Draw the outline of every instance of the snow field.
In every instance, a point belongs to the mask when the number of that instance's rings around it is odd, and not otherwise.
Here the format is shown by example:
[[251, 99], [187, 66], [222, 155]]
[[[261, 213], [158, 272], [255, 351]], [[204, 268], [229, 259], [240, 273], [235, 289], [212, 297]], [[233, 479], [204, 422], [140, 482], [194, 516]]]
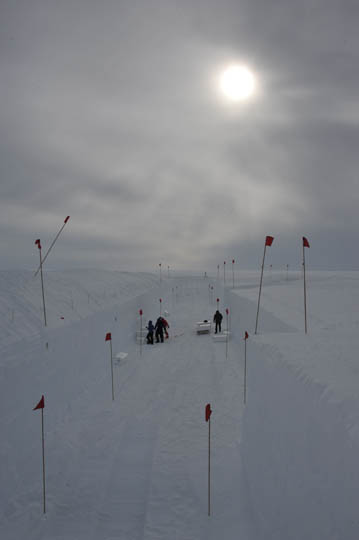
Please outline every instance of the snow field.
[[[282, 283], [268, 286], [263, 290], [263, 305], [272, 311], [260, 310], [259, 336], [251, 335], [248, 344], [248, 391], [241, 435], [241, 455], [244, 473], [242, 477], [258, 528], [257, 539], [353, 539], [358, 537], [359, 525], [357, 506], [359, 491], [358, 455], [359, 447], [359, 409], [358, 390], [359, 368], [357, 353], [359, 346], [358, 325], [359, 275], [355, 273], [311, 273], [309, 283], [309, 334], [305, 337], [298, 299], [302, 301], [302, 284], [298, 281], [286, 286]], [[292, 327], [292, 331], [279, 325], [275, 333], [269, 324], [268, 317], [272, 320], [273, 312]], [[255, 290], [239, 291], [237, 304], [243, 308], [243, 296], [254, 306]]]
[[[23, 331], [20, 316], [3, 324], [13, 332], [1, 347], [0, 374], [2, 385], [0, 394], [1, 428], [0, 537], [5, 539], [126, 540], [186, 540], [355, 539], [359, 530], [356, 506], [358, 487], [357, 458], [359, 441], [358, 358], [359, 273], [308, 273], [308, 336], [304, 335], [301, 275], [270, 274], [265, 276], [257, 337], [254, 333], [259, 274], [244, 272], [235, 291], [216, 282], [188, 276], [154, 286], [157, 280], [140, 275], [124, 276], [102, 274], [103, 282], [95, 287], [104, 304], [89, 314], [88, 293], [98, 276], [87, 274], [86, 291], [81, 294], [73, 287], [78, 312], [70, 325], [72, 306], [66, 303], [65, 323], [57, 327], [57, 307], [50, 316], [56, 326], [41, 330], [41, 306], [37, 307], [39, 327], [27, 310], [29, 289], [25, 288], [22, 304], [31, 324]], [[159, 298], [163, 298], [162, 311], [169, 311], [170, 341], [140, 348], [134, 337], [140, 321], [138, 311], [142, 307], [144, 323], [159, 316]], [[225, 343], [214, 343], [211, 336], [195, 334], [195, 322], [213, 317], [218, 296], [225, 323], [225, 308], [229, 307], [231, 337], [225, 358]], [[47, 494], [47, 515], [42, 518], [41, 451], [40, 413], [31, 409], [45, 393], [45, 438]], [[212, 408], [212, 516], [207, 517], [207, 447], [208, 425], [204, 420], [204, 407], [209, 402]], [[115, 401], [111, 399], [110, 351], [104, 335], [112, 332], [113, 356], [122, 351], [129, 354], [124, 360], [114, 359]], [[123, 295], [103, 297], [103, 283], [123, 280]], [[247, 405], [243, 405], [244, 331], [250, 332], [247, 344]], [[62, 277], [54, 288], [53, 301], [61, 299]], [[215, 286], [213, 297], [207, 293], [209, 282]], [[14, 342], [22, 332], [28, 336]], [[78, 274], [82, 288], [86, 280]]]
[[[4, 438], [0, 450], [7, 466], [2, 471], [0, 535], [7, 540], [25, 537], [29, 539], [148, 539], [170, 538], [197, 539], [218, 538], [219, 533], [228, 538], [247, 538], [250, 524], [241, 509], [246, 503], [239, 497], [239, 427], [236, 421], [241, 405], [238, 393], [240, 372], [235, 360], [227, 371], [223, 344], [214, 344], [209, 336], [196, 336], [193, 322], [213, 315], [213, 306], [209, 306], [207, 284], [199, 280], [179, 280], [175, 295], [170, 286], [155, 289], [119, 304], [113, 309], [101, 312], [62, 328], [53, 328], [4, 348], [1, 379], [7, 383], [0, 395]], [[170, 339], [167, 343], [143, 347], [141, 357], [134, 337], [139, 324], [138, 309], [143, 308], [144, 322], [159, 315], [159, 297], [163, 298], [162, 309], [169, 311]], [[41, 439], [39, 411], [31, 411], [41, 395], [45, 395], [45, 438], [47, 494], [47, 515], [41, 518]], [[212, 504], [213, 514], [209, 524], [207, 514], [207, 425], [204, 420], [204, 407], [210, 400], [213, 409], [212, 432], [213, 475]], [[124, 361], [114, 362], [115, 402], [111, 400], [110, 351], [104, 337], [108, 331], [112, 332], [113, 355], [120, 351], [129, 353]]]

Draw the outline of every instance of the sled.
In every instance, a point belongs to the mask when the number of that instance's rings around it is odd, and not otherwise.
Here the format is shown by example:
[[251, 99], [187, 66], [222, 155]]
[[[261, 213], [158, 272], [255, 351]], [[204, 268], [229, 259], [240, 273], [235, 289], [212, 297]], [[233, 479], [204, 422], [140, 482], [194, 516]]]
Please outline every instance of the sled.
[[205, 321], [197, 322], [196, 325], [196, 330], [197, 334], [202, 334], [211, 333], [211, 322], [207, 320], [203, 320]]

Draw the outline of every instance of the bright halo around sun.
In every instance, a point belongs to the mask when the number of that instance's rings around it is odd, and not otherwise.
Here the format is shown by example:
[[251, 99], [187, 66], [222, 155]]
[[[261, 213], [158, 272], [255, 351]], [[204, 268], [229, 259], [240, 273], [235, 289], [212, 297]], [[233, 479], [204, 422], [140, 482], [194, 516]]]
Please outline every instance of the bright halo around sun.
[[252, 96], [255, 91], [255, 79], [253, 74], [246, 66], [240, 65], [232, 65], [223, 71], [220, 77], [220, 88], [223, 94], [229, 99], [233, 101], [240, 101], [248, 99]]

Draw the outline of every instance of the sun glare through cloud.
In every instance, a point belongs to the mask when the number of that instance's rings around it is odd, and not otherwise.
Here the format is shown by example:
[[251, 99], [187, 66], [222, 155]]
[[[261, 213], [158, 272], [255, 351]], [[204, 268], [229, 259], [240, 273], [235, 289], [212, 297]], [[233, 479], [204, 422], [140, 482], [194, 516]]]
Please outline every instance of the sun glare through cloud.
[[220, 74], [219, 83], [220, 89], [223, 95], [228, 99], [232, 101], [241, 101], [249, 99], [254, 94], [256, 85], [255, 77], [250, 69], [243, 65], [230, 65]]

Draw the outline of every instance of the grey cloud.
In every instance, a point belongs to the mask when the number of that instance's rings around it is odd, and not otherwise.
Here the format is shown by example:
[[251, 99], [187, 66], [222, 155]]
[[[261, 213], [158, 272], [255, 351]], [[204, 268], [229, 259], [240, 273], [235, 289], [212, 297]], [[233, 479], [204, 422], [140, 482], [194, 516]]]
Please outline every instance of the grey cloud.
[[[359, 262], [345, 238], [354, 239], [358, 229], [356, 160], [359, 116], [357, 105], [359, 38], [357, 28], [359, 9], [356, 2], [330, 0], [295, 2], [280, 0], [199, 0], [195, 2], [171, 0], [123, 1], [6, 1], [0, 3], [0, 59], [1, 63], [0, 152], [0, 221], [3, 228], [4, 264], [28, 264], [34, 236], [51, 237], [67, 214], [71, 214], [71, 226], [54, 256], [53, 264], [98, 265], [113, 256], [116, 264], [151, 265], [160, 258], [185, 267], [201, 264], [199, 258], [216, 265], [216, 252], [222, 257], [240, 252], [248, 267], [257, 264], [257, 247], [271, 231], [282, 238], [276, 257], [285, 261], [293, 238], [304, 230], [324, 247], [327, 233], [340, 241], [340, 258], [347, 267]], [[218, 99], [213, 88], [213, 75], [220, 66], [233, 59], [246, 60], [256, 70], [261, 90], [259, 96], [248, 105], [229, 107]], [[337, 263], [323, 249], [313, 257], [316, 265]]]

